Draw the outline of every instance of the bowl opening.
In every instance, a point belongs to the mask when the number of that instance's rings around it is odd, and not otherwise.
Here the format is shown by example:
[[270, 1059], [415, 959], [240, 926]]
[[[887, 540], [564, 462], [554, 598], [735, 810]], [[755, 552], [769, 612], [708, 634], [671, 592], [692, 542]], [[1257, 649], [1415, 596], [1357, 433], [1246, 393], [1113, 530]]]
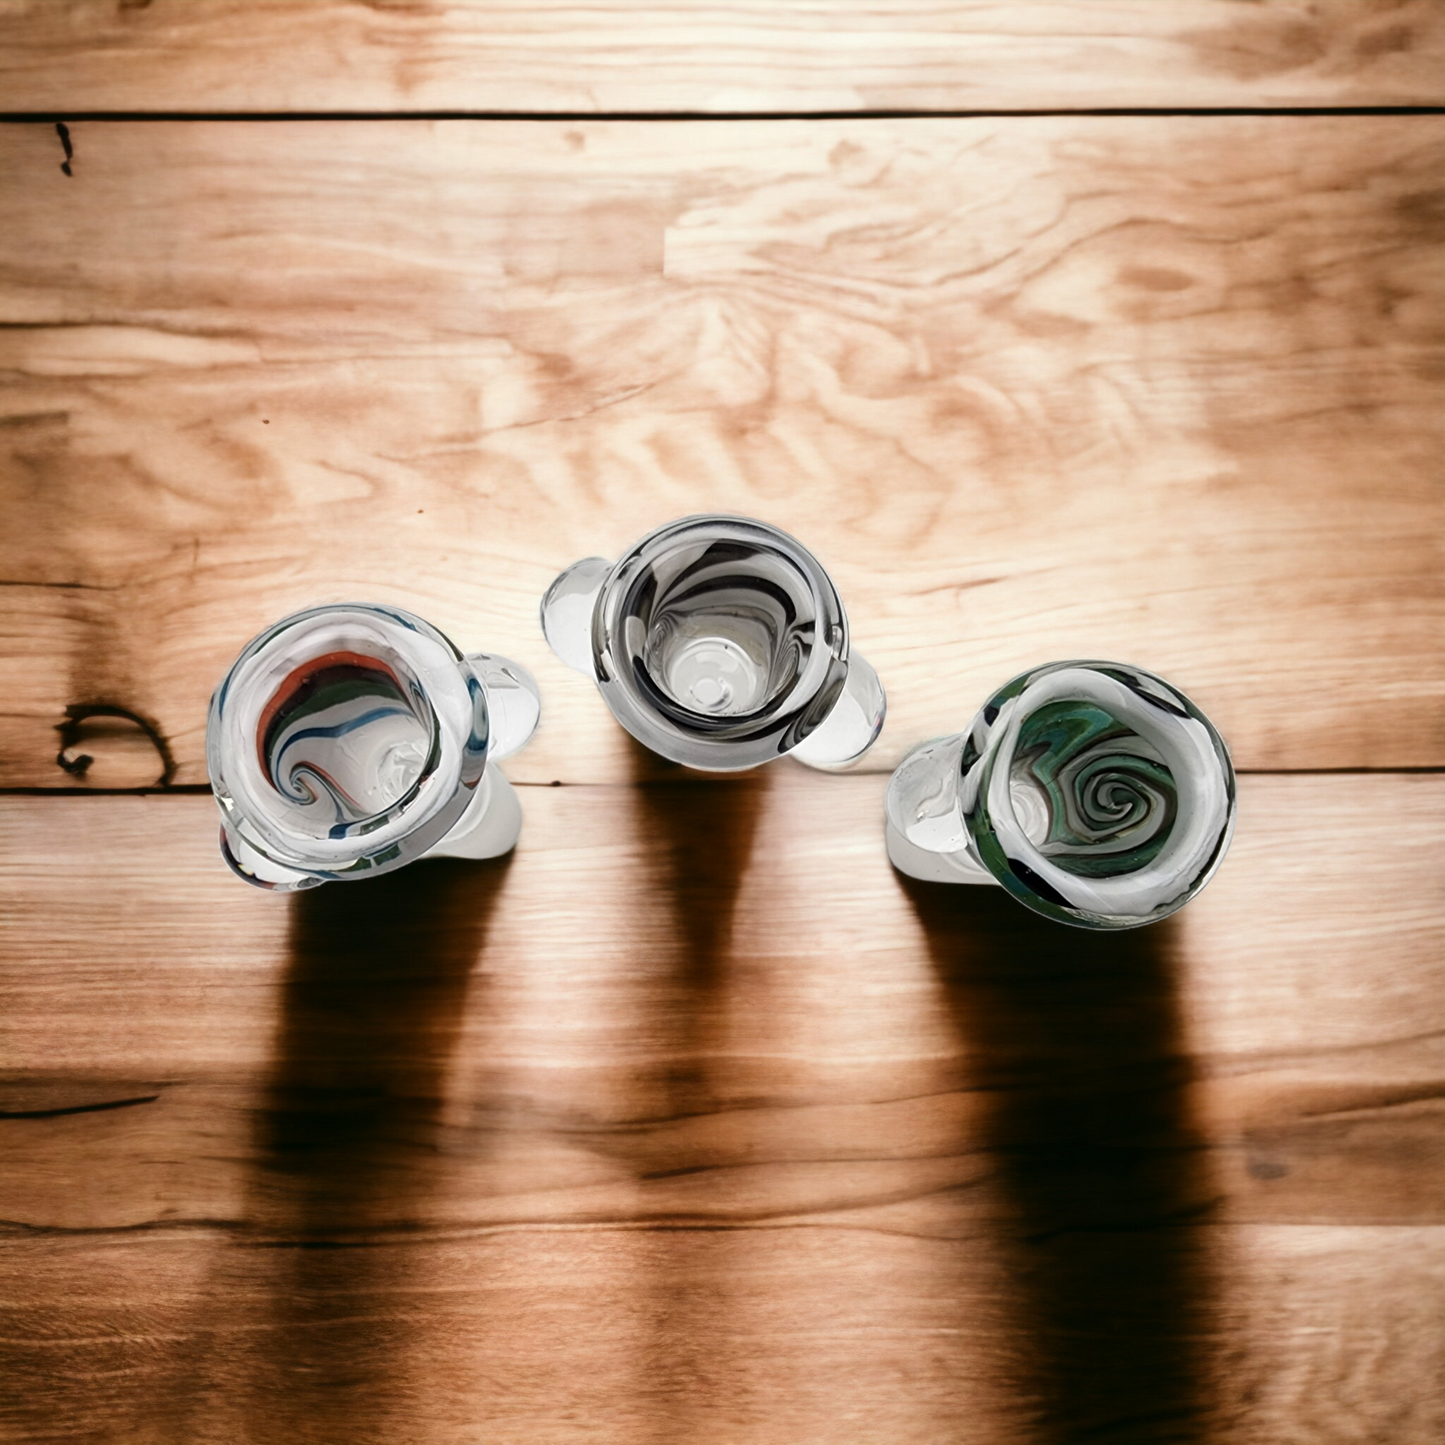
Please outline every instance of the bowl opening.
[[1174, 770], [1156, 745], [1095, 700], [1062, 697], [1046, 703], [1022, 720], [1010, 764], [1009, 795], [1021, 830], [1038, 851], [1060, 870], [1081, 878], [1104, 879], [1135, 873], [1153, 864], [1170, 841], [1179, 817], [1180, 797]]
[[342, 838], [366, 833], [383, 824], [435, 769], [440, 753], [440, 726], [420, 682], [401, 654], [374, 635], [329, 633], [322, 649], [296, 663], [295, 638], [287, 638], [290, 667], [277, 679], [255, 721], [255, 754], [264, 782], [254, 793], [278, 825], [297, 834], [319, 838]]
[[819, 600], [809, 579], [784, 551], [730, 538], [701, 543], [681, 541], [639, 570], [626, 599], [623, 624], [633, 654], [655, 690], [681, 713], [703, 719], [734, 719], [771, 711], [785, 701], [803, 675], [818, 638]]

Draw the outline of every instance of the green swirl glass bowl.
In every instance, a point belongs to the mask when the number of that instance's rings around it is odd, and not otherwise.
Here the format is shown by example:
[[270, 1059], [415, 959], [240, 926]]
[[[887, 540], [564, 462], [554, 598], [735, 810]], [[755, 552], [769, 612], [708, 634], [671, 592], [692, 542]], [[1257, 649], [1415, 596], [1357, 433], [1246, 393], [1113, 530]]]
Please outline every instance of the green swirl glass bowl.
[[891, 777], [887, 798], [888, 855], [900, 872], [931, 881], [1000, 884], [1027, 907], [1056, 921], [1096, 929], [1124, 929], [1154, 922], [1181, 908], [1208, 882], [1227, 851], [1235, 816], [1235, 779], [1227, 747], [1214, 726], [1185, 695], [1156, 675], [1136, 667], [1097, 661], [1065, 661], [1038, 667], [1014, 679], [990, 697], [967, 732], [929, 742], [912, 751]]

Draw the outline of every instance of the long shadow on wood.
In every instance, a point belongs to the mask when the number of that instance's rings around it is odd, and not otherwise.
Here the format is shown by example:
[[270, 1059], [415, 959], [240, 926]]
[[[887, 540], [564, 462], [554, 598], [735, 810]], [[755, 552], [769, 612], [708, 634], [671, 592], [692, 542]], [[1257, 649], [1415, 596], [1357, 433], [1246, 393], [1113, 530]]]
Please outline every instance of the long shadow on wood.
[[258, 1128], [251, 1216], [259, 1244], [274, 1252], [267, 1280], [266, 1330], [256, 1337], [240, 1386], [249, 1440], [353, 1442], [402, 1438], [417, 1422], [416, 1382], [406, 1378], [408, 1316], [415, 1312], [409, 1243], [424, 1228], [446, 1164], [439, 1134], [449, 1066], [463, 1026], [473, 974], [507, 868], [507, 859], [481, 863], [434, 859], [362, 884], [332, 884], [292, 899], [289, 970], [284, 983], [272, 1073]]
[[[734, 916], [741, 884], [749, 863], [767, 777], [762, 769], [729, 778], [707, 778], [678, 767], [658, 778], [665, 765], [638, 745], [635, 750], [637, 817], [650, 876], [657, 879], [660, 907], [669, 910], [671, 943], [666, 974], [660, 975], [659, 1010], [650, 1022], [664, 1071], [648, 1091], [670, 1121], [726, 1107], [739, 1080], [716, 1061], [725, 1042]], [[700, 1356], [700, 1341], [716, 1342], [719, 1303], [712, 1294], [719, 1274], [715, 1266], [698, 1273], [694, 1263], [697, 1238], [685, 1232], [658, 1235], [658, 1261], [651, 1287], [652, 1342], [647, 1370], [650, 1438], [669, 1444], [695, 1437], [700, 1422], [715, 1417], [720, 1405], [711, 1386], [716, 1362]], [[645, 1140], [635, 1163], [645, 1195], [649, 1179], [665, 1180], [717, 1162], [713, 1158], [661, 1151]]]
[[990, 1094], [980, 1145], [995, 1158], [1000, 1199], [1010, 1219], [1007, 1254], [1016, 1283], [1017, 1351], [1012, 1367], [1015, 1387], [1037, 1416], [1033, 1439], [1040, 1445], [1101, 1441], [1158, 1445], [1205, 1440], [1212, 1366], [1207, 1347], [1215, 1287], [1199, 1224], [1214, 1206], [1200, 1138], [1189, 1108], [1190, 1067], [1172, 975], [1173, 921], [1119, 934], [1092, 933], [1049, 923], [994, 888], [903, 882], [946, 990], [972, 1086]]
[[666, 983], [663, 1048], [670, 1060], [663, 1082], [669, 1113], [674, 1116], [704, 1111], [713, 1104], [708, 1055], [719, 1041], [727, 990], [727, 973], [736, 900], [751, 853], [766, 777], [762, 769], [729, 778], [708, 777], [677, 767], [659, 780], [662, 762], [634, 743], [638, 824], [651, 875], [658, 879], [661, 896], [657, 905], [670, 911], [673, 945], [670, 975]]

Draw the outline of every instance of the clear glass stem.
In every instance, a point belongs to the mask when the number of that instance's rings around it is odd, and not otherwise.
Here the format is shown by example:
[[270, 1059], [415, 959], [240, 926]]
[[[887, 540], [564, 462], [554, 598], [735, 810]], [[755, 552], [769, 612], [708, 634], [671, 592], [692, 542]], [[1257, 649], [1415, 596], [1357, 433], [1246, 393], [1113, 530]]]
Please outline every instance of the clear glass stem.
[[952, 853], [965, 849], [968, 841], [960, 793], [960, 762], [966, 735], [956, 734], [922, 743], [907, 755], [891, 777], [886, 796], [888, 822], [908, 843], [932, 853]]
[[900, 872], [927, 881], [988, 884], [997, 881], [973, 854], [963, 816], [959, 769], [966, 735], [958, 734], [924, 743], [909, 754], [891, 777], [886, 797], [888, 858]]
[[949, 853], [930, 852], [911, 843], [888, 822], [884, 831], [888, 858], [897, 871], [924, 881], [965, 884], [998, 885], [998, 881], [966, 850]]
[[423, 856], [430, 857], [452, 857], [479, 860], [500, 856], [510, 851], [517, 843], [522, 825], [522, 809], [514, 788], [497, 767], [489, 762], [471, 804], [451, 832]]

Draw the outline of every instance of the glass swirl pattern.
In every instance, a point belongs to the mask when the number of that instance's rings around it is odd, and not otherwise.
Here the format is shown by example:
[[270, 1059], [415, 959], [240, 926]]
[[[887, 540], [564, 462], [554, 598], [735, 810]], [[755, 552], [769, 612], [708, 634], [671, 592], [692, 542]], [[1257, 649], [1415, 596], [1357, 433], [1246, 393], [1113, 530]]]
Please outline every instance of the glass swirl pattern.
[[568, 569], [552, 584], [542, 602], [543, 629], [553, 650], [568, 664], [594, 677], [616, 719], [642, 743], [665, 757], [700, 769], [725, 771], [749, 768], [787, 753], [816, 766], [841, 766], [865, 752], [882, 726], [886, 699], [874, 671], [849, 646], [847, 621], [837, 590], [817, 560], [791, 536], [762, 522], [722, 515], [685, 518], [649, 534], [614, 564], [590, 557]]
[[1063, 922], [1097, 928], [1127, 928], [1154, 921], [1182, 907], [1211, 877], [1228, 847], [1235, 811], [1234, 775], [1226, 746], [1206, 717], [1177, 689], [1143, 669], [1102, 662], [1060, 662], [1024, 673], [991, 696], [967, 733], [926, 745], [900, 764], [889, 787], [890, 854], [904, 871], [939, 878], [916, 854], [938, 854], [954, 858], [958, 881], [997, 881], [1029, 908]]
[[258, 759], [283, 805], [290, 803], [295, 827], [325, 829], [321, 836], [339, 838], [403, 801], [435, 767], [440, 755], [437, 719], [415, 679], [402, 676], [399, 662], [352, 651], [334, 651], [302, 662], [282, 681], [262, 711], [257, 724]]
[[208, 770], [222, 817], [222, 854], [240, 876], [263, 887], [289, 889], [378, 875], [434, 851], [457, 851], [452, 841], [467, 832], [476, 846], [465, 856], [485, 856], [475, 838], [492, 801], [511, 792], [487, 761], [525, 742], [539, 714], [535, 683], [516, 665], [481, 653], [468, 657], [428, 622], [400, 609], [362, 603], [311, 608], [283, 619], [248, 643], [212, 697], [207, 734]]

